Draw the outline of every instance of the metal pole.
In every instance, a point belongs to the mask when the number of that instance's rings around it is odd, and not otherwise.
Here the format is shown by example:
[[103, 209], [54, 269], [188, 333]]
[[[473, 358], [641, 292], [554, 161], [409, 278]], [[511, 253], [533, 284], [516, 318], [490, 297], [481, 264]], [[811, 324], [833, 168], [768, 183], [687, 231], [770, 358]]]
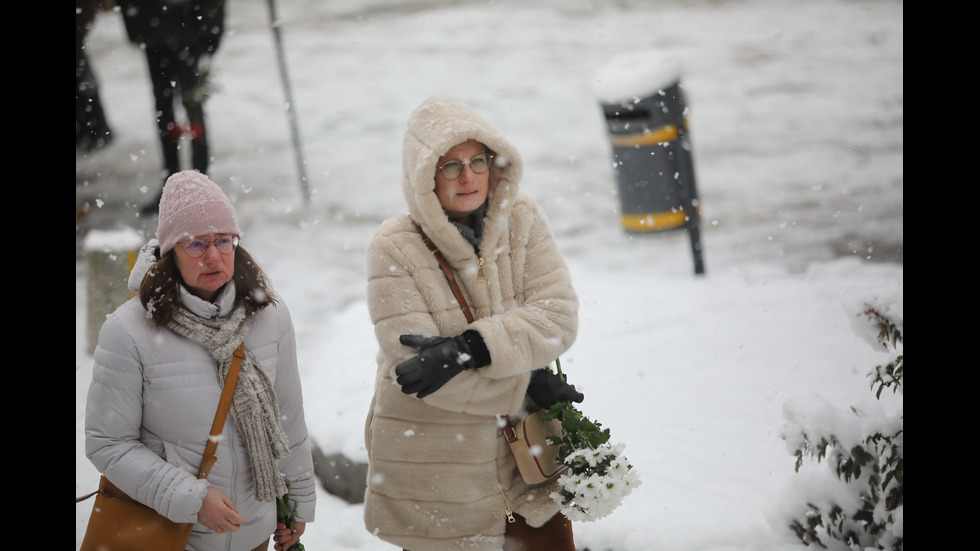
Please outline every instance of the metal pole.
[[694, 270], [696, 275], [703, 275], [705, 271], [703, 256], [703, 245], [700, 234], [700, 213], [694, 199], [698, 197], [694, 172], [692, 146], [687, 133], [685, 120], [679, 127], [679, 133], [677, 141], [678, 149], [679, 172], [683, 180], [680, 187], [683, 205], [687, 219], [685, 228], [689, 235], [694, 263]]
[[310, 202], [310, 194], [306, 172], [306, 168], [294, 106], [280, 33], [278, 20], [275, 7], [275, 0], [268, 0], [270, 16], [270, 26], [272, 30], [278, 58], [280, 73], [286, 99], [286, 110], [291, 128], [292, 140], [295, 153], [297, 166], [300, 177], [300, 185], [303, 195], [304, 205], [308, 206]]

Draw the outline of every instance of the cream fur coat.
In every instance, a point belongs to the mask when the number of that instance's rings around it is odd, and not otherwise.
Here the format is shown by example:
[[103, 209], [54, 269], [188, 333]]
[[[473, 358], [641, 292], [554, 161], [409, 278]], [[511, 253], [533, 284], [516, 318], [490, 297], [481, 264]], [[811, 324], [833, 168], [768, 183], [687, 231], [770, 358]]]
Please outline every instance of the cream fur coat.
[[[410, 213], [446, 257], [477, 321], [469, 327], [437, 262], [405, 214], [385, 221], [371, 239], [367, 253], [368, 305], [379, 346], [374, 396], [366, 419], [365, 438], [370, 463], [365, 505], [365, 527], [384, 541], [414, 551], [472, 550], [493, 551], [502, 549], [507, 508], [525, 517], [531, 526], [541, 526], [560, 509], [548, 496], [556, 484], [528, 486], [521, 480], [505, 439], [500, 436], [501, 416], [523, 414], [530, 371], [548, 365], [572, 346], [578, 327], [578, 301], [565, 263], [544, 215], [532, 198], [518, 190], [524, 165], [516, 148], [482, 117], [461, 103], [432, 97], [412, 112], [404, 138], [402, 188]], [[437, 159], [453, 146], [468, 139], [477, 139], [496, 153], [479, 257], [443, 212], [433, 189]], [[402, 393], [395, 379], [395, 366], [419, 352], [398, 342], [401, 334], [455, 336], [470, 328], [480, 332], [492, 357], [489, 366], [461, 372], [440, 389], [423, 399]]]

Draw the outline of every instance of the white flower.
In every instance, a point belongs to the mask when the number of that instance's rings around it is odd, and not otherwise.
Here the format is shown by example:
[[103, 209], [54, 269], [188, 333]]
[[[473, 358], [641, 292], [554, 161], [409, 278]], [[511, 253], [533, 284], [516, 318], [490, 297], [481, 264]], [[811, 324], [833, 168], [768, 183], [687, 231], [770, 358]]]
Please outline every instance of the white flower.
[[620, 444], [613, 446], [603, 444], [595, 449], [578, 449], [568, 454], [563, 461], [571, 467], [558, 479], [560, 490], [550, 494], [550, 497], [562, 506], [561, 512], [572, 521], [595, 521], [611, 514], [641, 481], [622, 453], [626, 445]]
[[[561, 506], [561, 512], [572, 521], [595, 521], [611, 514], [641, 481], [638, 474], [623, 454], [624, 444], [609, 445], [610, 429], [602, 429], [600, 424], [587, 418], [569, 402], [558, 402], [542, 415], [542, 419], [561, 419], [563, 431], [560, 438], [549, 439], [550, 443], [559, 445], [558, 455], [561, 461], [570, 467], [558, 478], [559, 490], [550, 494], [551, 498]], [[560, 361], [556, 360], [558, 376], [563, 378]]]

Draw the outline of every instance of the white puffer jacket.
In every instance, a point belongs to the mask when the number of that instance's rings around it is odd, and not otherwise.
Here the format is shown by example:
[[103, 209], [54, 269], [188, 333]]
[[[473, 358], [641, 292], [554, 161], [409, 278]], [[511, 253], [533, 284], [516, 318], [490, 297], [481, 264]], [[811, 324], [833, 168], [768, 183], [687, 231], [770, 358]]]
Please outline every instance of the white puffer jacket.
[[[477, 321], [469, 326], [437, 262], [405, 214], [385, 221], [371, 239], [367, 253], [368, 305], [379, 346], [374, 397], [366, 421], [365, 439], [370, 462], [365, 505], [365, 527], [381, 539], [403, 548], [418, 551], [498, 551], [502, 549], [507, 507], [526, 518], [531, 526], [541, 526], [560, 509], [547, 495], [556, 489], [556, 483], [529, 486], [522, 481], [498, 423], [498, 416], [522, 414], [531, 370], [549, 365], [572, 345], [578, 330], [578, 299], [571, 284], [569, 272], [542, 211], [530, 197], [518, 191], [523, 164], [516, 148], [484, 119], [462, 103], [434, 97], [412, 112], [404, 140], [402, 188], [411, 214], [447, 259]], [[437, 159], [453, 146], [468, 139], [476, 139], [492, 149], [505, 164], [492, 166], [500, 180], [490, 191], [479, 258], [470, 242], [450, 223], [433, 190]], [[403, 393], [395, 380], [395, 366], [419, 352], [398, 342], [400, 334], [454, 336], [473, 328], [482, 335], [492, 358], [490, 365], [461, 372], [425, 399]]]
[[[216, 363], [203, 345], [164, 328], [155, 327], [136, 296], [109, 315], [100, 331], [86, 409], [86, 454], [96, 468], [124, 492], [176, 522], [195, 522], [209, 484], [228, 495], [246, 521], [236, 533], [216, 534], [198, 523], [194, 528], [187, 548], [196, 551], [227, 551], [250, 550], [271, 536], [276, 526], [276, 503], [256, 500], [249, 456], [243, 438], [229, 413], [216, 454], [217, 460], [205, 482], [196, 478], [222, 390], [217, 381]], [[283, 426], [290, 443], [290, 454], [278, 463], [290, 488], [290, 499], [298, 502], [298, 521], [313, 522], [316, 497], [311, 448], [305, 421], [301, 385], [297, 366], [294, 328], [286, 305], [281, 301], [258, 312], [245, 342], [273, 382], [278, 397]], [[226, 316], [234, 300], [234, 288], [229, 284], [214, 305], [181, 290], [183, 306], [202, 317]], [[135, 271], [146, 270], [146, 246]]]

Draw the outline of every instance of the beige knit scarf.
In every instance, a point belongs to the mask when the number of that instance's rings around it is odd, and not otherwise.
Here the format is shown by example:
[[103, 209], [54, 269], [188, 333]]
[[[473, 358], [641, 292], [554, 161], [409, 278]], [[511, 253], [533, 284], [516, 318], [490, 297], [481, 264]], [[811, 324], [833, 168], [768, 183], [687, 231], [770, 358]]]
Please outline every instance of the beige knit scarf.
[[[287, 486], [278, 468], [278, 459], [289, 455], [288, 440], [281, 426], [278, 402], [274, 387], [252, 352], [246, 346], [238, 383], [231, 406], [231, 412], [236, 425], [243, 436], [251, 459], [256, 488], [256, 498], [262, 501], [272, 501], [287, 492]], [[178, 308], [168, 326], [174, 331], [204, 345], [218, 364], [217, 376], [219, 384], [223, 386], [228, 375], [234, 351], [247, 335], [253, 319], [245, 314], [245, 307], [239, 306], [226, 318], [206, 319], [192, 314], [182, 307]]]

